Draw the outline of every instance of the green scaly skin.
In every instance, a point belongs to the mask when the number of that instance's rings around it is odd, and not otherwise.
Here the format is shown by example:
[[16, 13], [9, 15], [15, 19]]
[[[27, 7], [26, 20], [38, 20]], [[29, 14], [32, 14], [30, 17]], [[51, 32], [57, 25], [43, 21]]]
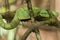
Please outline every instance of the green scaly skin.
[[[20, 20], [22, 20], [22, 19], [27, 19], [31, 17], [28, 15], [28, 9], [27, 8], [23, 7], [17, 10], [15, 15], [13, 19], [10, 23], [6, 23], [3, 21], [3, 18], [2, 15], [0, 15], [0, 26], [3, 27], [4, 29], [10, 30], [10, 29], [16, 28], [20, 21]], [[33, 11], [35, 11], [36, 12], [36, 10], [35, 9], [37, 9], [37, 8], [34, 8]], [[22, 11], [23, 13], [21, 13]], [[27, 14], [26, 16], [25, 14]], [[25, 13], [25, 14], [24, 13]], [[23, 16], [24, 15], [24, 16]]]
[[[46, 9], [40, 9], [39, 15], [40, 16], [36, 17], [36, 20], [40, 21], [44, 21], [48, 24], [51, 25], [49, 24], [54, 25], [55, 25], [56, 21], [57, 22], [55, 18], [59, 17], [58, 16], [58, 12], [51, 10], [46, 11], [48, 10]], [[49, 14], [49, 13], [52, 15], [51, 17]], [[54, 16], [53, 17], [53, 15], [54, 15]]]
[[[2, 16], [1, 14], [0, 17], [0, 26], [4, 28], [4, 29], [8, 29], [9, 30], [14, 28], [17, 27], [17, 26], [21, 20], [28, 19], [30, 18], [29, 13], [27, 7], [22, 7], [17, 10], [13, 19], [10, 23], [4, 23]], [[36, 7], [33, 7], [34, 15], [34, 17], [40, 16], [40, 18], [37, 19], [41, 19], [42, 16], [43, 17], [43, 21], [45, 21], [49, 24], [50, 23], [51, 23], [55, 22], [53, 18], [50, 18], [48, 13], [44, 8], [43, 10]], [[55, 15], [54, 12], [51, 12], [56, 16], [57, 16], [57, 13], [55, 11]], [[45, 19], [46, 19], [47, 20], [45, 20]]]
[[7, 30], [15, 28], [18, 24], [20, 20], [15, 16], [11, 22], [9, 23], [5, 23], [3, 20], [2, 16], [0, 14], [0, 26], [4, 28], [5, 29], [9, 29]]

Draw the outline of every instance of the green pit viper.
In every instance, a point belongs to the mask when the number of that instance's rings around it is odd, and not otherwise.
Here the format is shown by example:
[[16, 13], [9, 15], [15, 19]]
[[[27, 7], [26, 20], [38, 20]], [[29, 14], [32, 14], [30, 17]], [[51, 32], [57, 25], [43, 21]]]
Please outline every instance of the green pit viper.
[[[4, 28], [5, 29], [10, 30], [8, 29], [12, 29], [16, 27], [17, 27], [17, 26], [21, 20], [30, 19], [29, 12], [27, 7], [20, 7], [16, 12], [14, 16], [14, 17], [10, 23], [5, 23], [3, 20], [3, 18], [1, 14], [0, 15], [0, 26]], [[53, 22], [52, 23], [56, 21], [52, 18], [50, 18], [50, 17], [47, 10], [46, 9], [42, 9], [35, 7], [31, 7], [33, 8], [34, 16], [35, 20], [44, 21], [45, 20], [49, 21], [49, 23]], [[7, 11], [3, 6], [1, 9], [0, 7], [0, 13], [3, 13]], [[58, 16], [58, 12], [54, 11], [51, 11], [54, 16], [57, 17]], [[50, 11], [50, 10], [49, 9], [49, 11]]]

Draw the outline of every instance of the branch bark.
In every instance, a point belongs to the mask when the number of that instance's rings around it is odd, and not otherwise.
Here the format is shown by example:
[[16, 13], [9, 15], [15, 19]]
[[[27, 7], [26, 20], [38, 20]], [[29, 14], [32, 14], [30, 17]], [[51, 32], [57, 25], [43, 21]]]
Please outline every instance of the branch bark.
[[36, 28], [35, 31], [34, 30], [37, 40], [41, 40], [41, 36], [38, 28]]
[[29, 13], [31, 20], [31, 22], [34, 22], [34, 13], [32, 9], [32, 7], [31, 0], [26, 0], [27, 6]]
[[28, 29], [24, 34], [21, 39], [22, 40], [26, 40], [30, 33], [32, 32], [33, 28], [28, 28]]

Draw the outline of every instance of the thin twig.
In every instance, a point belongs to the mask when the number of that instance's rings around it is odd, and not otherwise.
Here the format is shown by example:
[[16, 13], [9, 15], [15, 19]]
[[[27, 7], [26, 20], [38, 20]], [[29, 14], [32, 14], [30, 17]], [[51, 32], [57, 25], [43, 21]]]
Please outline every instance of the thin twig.
[[[24, 34], [25, 35], [23, 35], [21, 40], [26, 40], [28, 36], [29, 36], [31, 32], [35, 31], [37, 33], [38, 30], [37, 28], [38, 28], [36, 24], [33, 25], [33, 23]], [[38, 26], [41, 26], [45, 23], [42, 24]], [[36, 31], [35, 29], [36, 29], [37, 29]], [[39, 37], [38, 39], [40, 39]], [[39, 32], [38, 33], [39, 35]]]
[[47, 11], [51, 19], [54, 19], [55, 23], [55, 24], [59, 25], [59, 23], [57, 17], [53, 14], [51, 9], [50, 8], [50, 0], [48, 0]]
[[35, 32], [37, 40], [41, 40], [41, 36], [39, 31], [37, 27], [35, 30]]
[[19, 26], [18, 28], [17, 26], [14, 38], [14, 40], [16, 40], [18, 36], [17, 32], [18, 33]]
[[28, 29], [24, 34], [21, 39], [22, 40], [26, 40], [29, 35], [33, 30], [33, 28], [31, 27], [29, 28]]
[[34, 22], [34, 18], [32, 17], [34, 17], [34, 13], [32, 9], [32, 7], [31, 0], [26, 0], [27, 6], [29, 12], [30, 18], [31, 16], [31, 21]]
[[26, 40], [29, 35], [32, 31], [30, 28], [29, 31], [28, 29], [22, 37], [21, 40]]
[[8, 9], [10, 9], [9, 0], [5, 0], [5, 7]]

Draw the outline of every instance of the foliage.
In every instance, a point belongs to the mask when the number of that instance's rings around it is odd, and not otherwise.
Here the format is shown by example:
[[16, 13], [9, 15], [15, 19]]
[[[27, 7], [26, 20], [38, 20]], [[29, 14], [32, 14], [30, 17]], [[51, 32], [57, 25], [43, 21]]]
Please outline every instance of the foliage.
[[9, 2], [10, 4], [15, 2], [17, 0], [9, 0]]
[[[3, 14], [9, 11], [5, 6], [1, 7], [0, 8], [0, 14]], [[11, 12], [16, 8], [15, 5], [10, 5], [10, 10]]]
[[5, 7], [1, 7], [0, 10], [0, 14], [3, 13], [7, 12], [6, 8]]

